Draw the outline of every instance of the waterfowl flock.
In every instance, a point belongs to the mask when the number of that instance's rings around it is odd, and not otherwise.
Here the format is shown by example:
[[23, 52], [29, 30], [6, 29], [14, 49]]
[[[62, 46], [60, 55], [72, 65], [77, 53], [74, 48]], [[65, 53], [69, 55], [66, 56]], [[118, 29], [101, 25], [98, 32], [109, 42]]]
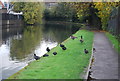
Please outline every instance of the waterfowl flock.
[[60, 44], [60, 47], [64, 50], [68, 49], [64, 46], [66, 45]]
[[[67, 50], [67, 48], [64, 44], [60, 44], [60, 46], [62, 49], [63, 50]], [[84, 42], [82, 34], [80, 37], [80, 41], [79, 39], [80, 43], [82, 43]], [[41, 58], [35, 54], [34, 55], [34, 59], [37, 60]], [[71, 36], [69, 37], [73, 40], [79, 37]], [[90, 53], [89, 52], [85, 47], [84, 52], [86, 54]], [[50, 48], [48, 46], [46, 49], [47, 52], [50, 52]], [[44, 54], [43, 57], [48, 57], [49, 55], [48, 54]], [[53, 52], [54, 57], [56, 54], [57, 56], [57, 52]], [[93, 48], [93, 52], [97, 51], [95, 50], [97, 49]]]

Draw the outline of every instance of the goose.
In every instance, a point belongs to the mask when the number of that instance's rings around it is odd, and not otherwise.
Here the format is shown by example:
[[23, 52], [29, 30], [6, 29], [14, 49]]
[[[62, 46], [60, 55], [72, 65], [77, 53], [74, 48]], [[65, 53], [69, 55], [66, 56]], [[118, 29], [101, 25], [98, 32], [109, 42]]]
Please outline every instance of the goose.
[[41, 58], [38, 56], [37, 57], [35, 53], [34, 55], [34, 59], [37, 60]]
[[44, 54], [43, 57], [48, 57], [49, 55], [48, 54]]
[[66, 47], [62, 47], [63, 51], [64, 50], [68, 49]]
[[83, 36], [81, 34], [81, 39], [83, 39]]
[[73, 36], [70, 36], [70, 38], [74, 40], [74, 39], [78, 37]]
[[96, 50], [97, 49], [93, 48], [93, 52], [96, 52]]
[[80, 42], [83, 43], [84, 42], [83, 37], [81, 34], [80, 38], [81, 36]]
[[87, 53], [85, 54], [89, 53], [87, 49], [84, 49], [84, 53]]
[[57, 55], [57, 52], [53, 52], [53, 55]]
[[60, 43], [60, 47], [65, 47], [65, 45], [61, 44]]
[[46, 50], [48, 53], [50, 51], [49, 47], [47, 47]]
[[82, 39], [80, 39], [80, 42], [83, 43], [85, 41]]

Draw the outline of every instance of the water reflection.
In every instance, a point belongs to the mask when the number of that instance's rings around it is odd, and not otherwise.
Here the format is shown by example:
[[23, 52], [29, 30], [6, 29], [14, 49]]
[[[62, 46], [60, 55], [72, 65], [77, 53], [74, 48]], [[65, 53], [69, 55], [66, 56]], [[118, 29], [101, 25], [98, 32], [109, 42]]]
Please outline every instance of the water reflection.
[[60, 43], [66, 39], [72, 34], [76, 32], [78, 29], [78, 27], [72, 27], [75, 25], [64, 25], [50, 24], [46, 24], [44, 28], [43, 29], [44, 34], [43, 35], [45, 40], [48, 41], [48, 40], [57, 41], [59, 43]]
[[[35, 47], [39, 45], [41, 47], [36, 47], [38, 48], [42, 48], [39, 50], [41, 53], [41, 51], [46, 49], [47, 45], [52, 48], [51, 46], [54, 46], [50, 44], [54, 44], [55, 42], [55, 44], [60, 43], [66, 39], [73, 33], [75, 32], [72, 29], [71, 31], [72, 26], [66, 27], [69, 25], [63, 25], [65, 26], [61, 25], [50, 25], [46, 24], [46, 26], [45, 24], [43, 28], [43, 25], [39, 26], [27, 26], [24, 30], [22, 35], [20, 34], [17, 35], [17, 37], [12, 38], [11, 42], [10, 51], [10, 56], [12, 60], [16, 60], [16, 59], [20, 61], [27, 57], [29, 56], [27, 55], [31, 55], [30, 54], [35, 52], [34, 50], [37, 48]], [[42, 52], [42, 54], [43, 56], [44, 52]]]
[[29, 26], [24, 29], [22, 37], [21, 38], [21, 34], [20, 36], [19, 34], [17, 38], [12, 38], [10, 49], [11, 49], [10, 52], [10, 58], [11, 56], [12, 60], [17, 59], [17, 60], [21, 60], [27, 57], [28, 55], [29, 54], [30, 54], [34, 51], [36, 46], [40, 43], [42, 37], [42, 33], [41, 30], [42, 32], [41, 28], [43, 27], [37, 27]]
[[45, 25], [33, 26], [28, 26], [20, 28], [11, 29], [3, 30], [2, 33], [2, 45], [0, 47], [0, 56], [2, 56], [2, 63], [0, 63], [0, 70], [2, 70], [2, 78], [6, 78], [8, 77], [22, 68], [29, 62], [33, 60], [33, 53], [35, 53], [39, 56], [41, 56], [46, 53], [46, 47], [50, 47], [50, 49], [56, 46], [63, 41], [68, 38], [71, 34], [75, 33], [78, 29], [78, 27], [72, 27], [75, 25], [64, 25], [48, 24], [50, 25], [46, 24]]

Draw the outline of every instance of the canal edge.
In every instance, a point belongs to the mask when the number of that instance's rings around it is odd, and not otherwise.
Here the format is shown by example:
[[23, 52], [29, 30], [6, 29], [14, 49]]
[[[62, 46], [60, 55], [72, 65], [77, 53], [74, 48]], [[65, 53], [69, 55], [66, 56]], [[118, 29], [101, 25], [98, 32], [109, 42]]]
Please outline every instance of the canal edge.
[[4, 81], [8, 81], [6, 80], [12, 78], [16, 79], [16, 77], [12, 77], [18, 74], [22, 71], [26, 69], [29, 65], [31, 62], [29, 63], [24, 67], [17, 72], [13, 74], [4, 80]]

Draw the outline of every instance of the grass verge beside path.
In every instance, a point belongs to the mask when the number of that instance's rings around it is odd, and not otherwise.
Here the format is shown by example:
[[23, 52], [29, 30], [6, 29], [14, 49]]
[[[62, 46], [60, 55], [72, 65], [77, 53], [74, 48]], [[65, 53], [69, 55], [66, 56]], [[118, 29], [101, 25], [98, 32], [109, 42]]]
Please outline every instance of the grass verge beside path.
[[[73, 40], [69, 38], [62, 43], [67, 47], [67, 51], [66, 49], [65, 51], [60, 48], [59, 45], [51, 50], [48, 54], [51, 55], [48, 57], [42, 57], [40, 60], [31, 62], [27, 67], [15, 74], [8, 78], [11, 79], [80, 79], [82, 78], [81, 74], [83, 74], [85, 69], [88, 65], [89, 64], [89, 60], [91, 56], [93, 40], [93, 32], [92, 32], [85, 30], [79, 30], [78, 32], [73, 35], [79, 37], [79, 38], [78, 38], [74, 40]], [[85, 42], [81, 44], [80, 41], [79, 41], [81, 35], [82, 35]], [[89, 54], [85, 54], [84, 51], [85, 48], [89, 50]], [[58, 54], [55, 56], [52, 54], [55, 50]]]
[[115, 38], [116, 37], [111, 34], [107, 32], [106, 35], [109, 39], [113, 45], [116, 51], [120, 54], [120, 45], [119, 41]]

